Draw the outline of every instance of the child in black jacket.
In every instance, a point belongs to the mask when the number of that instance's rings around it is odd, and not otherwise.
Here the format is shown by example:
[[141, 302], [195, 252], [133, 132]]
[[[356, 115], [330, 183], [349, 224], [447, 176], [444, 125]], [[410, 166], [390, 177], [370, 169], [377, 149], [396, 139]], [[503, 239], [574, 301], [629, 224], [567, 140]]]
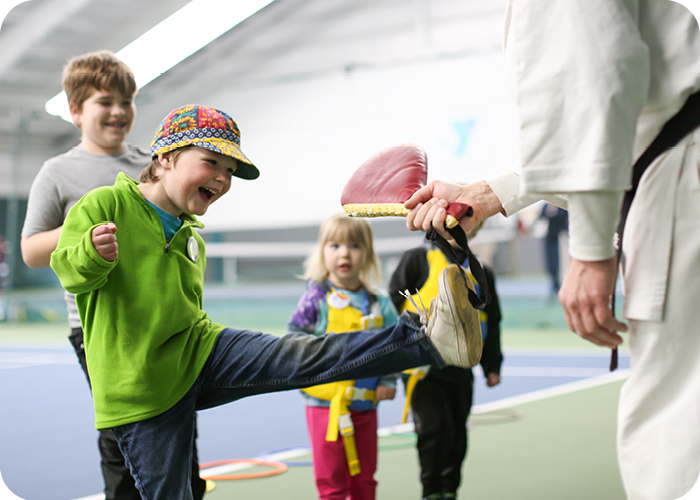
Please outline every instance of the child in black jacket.
[[[415, 425], [424, 499], [437, 500], [450, 500], [456, 498], [456, 493], [461, 481], [461, 468], [467, 452], [467, 420], [472, 406], [473, 388], [472, 370], [450, 366], [440, 370], [433, 367], [415, 386], [411, 397], [412, 411]], [[398, 292], [406, 290], [415, 293], [418, 289], [423, 304], [429, 304], [437, 290], [437, 278], [442, 270], [452, 262], [440, 249], [431, 244], [408, 250], [403, 256], [390, 281], [389, 292], [398, 311], [413, 310], [413, 306]], [[492, 387], [500, 383], [500, 369], [503, 358], [500, 346], [500, 330], [501, 312], [492, 269], [483, 265], [491, 297], [491, 301], [480, 314], [484, 344], [481, 363], [488, 387]], [[455, 246], [455, 252], [463, 268], [468, 269], [467, 253]]]

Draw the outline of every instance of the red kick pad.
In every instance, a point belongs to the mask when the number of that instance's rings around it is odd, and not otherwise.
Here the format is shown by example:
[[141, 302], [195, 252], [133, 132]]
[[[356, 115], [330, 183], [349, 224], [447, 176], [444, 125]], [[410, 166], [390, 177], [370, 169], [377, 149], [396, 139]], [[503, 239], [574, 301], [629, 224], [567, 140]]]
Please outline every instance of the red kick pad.
[[[413, 194], [427, 184], [427, 156], [423, 148], [414, 144], [404, 144], [384, 149], [367, 160], [356, 170], [347, 183], [341, 195], [341, 203], [348, 215], [361, 217], [406, 216], [408, 212], [403, 205]], [[448, 227], [454, 227], [460, 218], [466, 214], [469, 206], [453, 202], [448, 208]]]
[[341, 198], [341, 203], [344, 207], [350, 205], [403, 204], [415, 192], [427, 183], [427, 156], [424, 150], [419, 146], [411, 144], [405, 144], [384, 149], [367, 160], [357, 169], [344, 188]]

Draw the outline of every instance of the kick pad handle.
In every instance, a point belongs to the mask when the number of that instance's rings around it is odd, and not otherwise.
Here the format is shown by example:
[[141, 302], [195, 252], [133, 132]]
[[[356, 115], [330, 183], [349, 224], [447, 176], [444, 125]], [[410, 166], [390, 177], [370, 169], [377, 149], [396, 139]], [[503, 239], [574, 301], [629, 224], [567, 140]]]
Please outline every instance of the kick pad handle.
[[461, 218], [465, 216], [469, 217], [473, 215], [473, 208], [468, 205], [460, 203], [450, 203], [446, 210], [448, 216], [446, 222], [446, 226], [451, 229], [457, 226]]

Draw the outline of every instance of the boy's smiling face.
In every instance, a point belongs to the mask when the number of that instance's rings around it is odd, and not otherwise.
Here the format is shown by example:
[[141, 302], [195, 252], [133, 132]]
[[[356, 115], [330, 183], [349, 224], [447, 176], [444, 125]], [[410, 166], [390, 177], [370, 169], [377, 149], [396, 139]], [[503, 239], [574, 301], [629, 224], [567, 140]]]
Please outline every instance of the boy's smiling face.
[[116, 154], [122, 150], [127, 136], [131, 129], [136, 112], [133, 95], [126, 96], [117, 91], [103, 91], [95, 89], [93, 93], [84, 101], [80, 110], [75, 103], [70, 103], [71, 118], [81, 131], [82, 135], [81, 147], [92, 154]]
[[237, 163], [234, 158], [196, 146], [191, 146], [183, 149], [174, 162], [171, 155], [165, 154], [159, 156], [159, 161], [162, 168], [162, 175], [154, 187], [153, 195], [156, 199], [147, 198], [162, 209], [178, 218], [181, 214], [196, 215], [203, 215], [211, 204], [225, 194], [231, 187], [231, 178], [237, 167]]

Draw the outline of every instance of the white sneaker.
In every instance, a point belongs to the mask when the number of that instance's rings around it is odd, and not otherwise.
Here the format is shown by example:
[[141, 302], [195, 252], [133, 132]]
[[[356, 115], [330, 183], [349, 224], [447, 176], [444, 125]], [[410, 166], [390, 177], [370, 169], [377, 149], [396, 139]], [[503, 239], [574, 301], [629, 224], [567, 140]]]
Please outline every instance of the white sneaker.
[[439, 289], [437, 297], [431, 301], [430, 308], [427, 312], [421, 300], [420, 308], [413, 300], [407, 290], [405, 295], [413, 304], [419, 314], [421, 321], [426, 327], [426, 334], [447, 364], [464, 368], [470, 368], [478, 364], [481, 358], [483, 346], [483, 341], [478, 311], [469, 302], [467, 286], [474, 291], [472, 282], [468, 277], [466, 286], [458, 265], [452, 264], [441, 272], [438, 285]]

